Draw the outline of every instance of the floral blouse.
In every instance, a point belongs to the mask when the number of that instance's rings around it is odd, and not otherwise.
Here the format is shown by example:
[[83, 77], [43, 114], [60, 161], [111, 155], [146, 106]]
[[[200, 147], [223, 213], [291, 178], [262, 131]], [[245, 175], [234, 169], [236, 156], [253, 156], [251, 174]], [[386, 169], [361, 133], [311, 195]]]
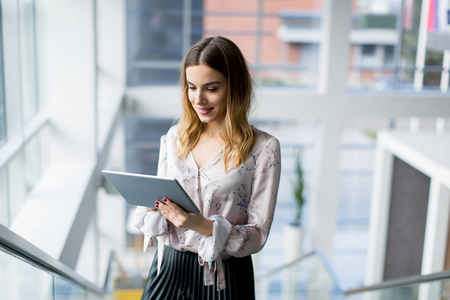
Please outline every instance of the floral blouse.
[[279, 140], [265, 132], [255, 129], [257, 136], [254, 146], [243, 164], [227, 173], [224, 170], [222, 155], [222, 151], [201, 168], [198, 167], [191, 152], [186, 159], [177, 159], [175, 149], [177, 130], [177, 124], [168, 131], [167, 135], [162, 136], [158, 169], [158, 176], [169, 177], [177, 179], [205, 217], [213, 222], [213, 234], [209, 237], [202, 236], [194, 231], [182, 228], [178, 228], [164, 218], [159, 211], [150, 211], [145, 207], [137, 206], [135, 213], [135, 225], [145, 234], [144, 245], [144, 252], [148, 245], [153, 243], [153, 238], [157, 237], [160, 247], [158, 251], [158, 271], [161, 264], [163, 245], [171, 247], [180, 251], [190, 251], [199, 254], [199, 263], [208, 268], [210, 272], [205, 272], [205, 285], [213, 285], [213, 273], [217, 271], [217, 285], [219, 290], [225, 288], [225, 282], [223, 274], [221, 260], [231, 256], [240, 257], [248, 256], [261, 250], [266, 242], [273, 219], [279, 184], [281, 164]]

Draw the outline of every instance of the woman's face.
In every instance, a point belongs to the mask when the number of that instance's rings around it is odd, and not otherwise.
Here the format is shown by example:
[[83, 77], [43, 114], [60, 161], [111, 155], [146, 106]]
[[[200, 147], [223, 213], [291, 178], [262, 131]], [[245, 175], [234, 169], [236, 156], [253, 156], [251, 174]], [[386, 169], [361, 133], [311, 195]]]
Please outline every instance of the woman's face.
[[215, 125], [220, 126], [225, 119], [227, 107], [226, 108], [227, 81], [223, 74], [214, 69], [204, 65], [195, 65], [187, 67], [186, 71], [186, 78], [188, 86], [188, 97], [201, 122], [215, 126]]

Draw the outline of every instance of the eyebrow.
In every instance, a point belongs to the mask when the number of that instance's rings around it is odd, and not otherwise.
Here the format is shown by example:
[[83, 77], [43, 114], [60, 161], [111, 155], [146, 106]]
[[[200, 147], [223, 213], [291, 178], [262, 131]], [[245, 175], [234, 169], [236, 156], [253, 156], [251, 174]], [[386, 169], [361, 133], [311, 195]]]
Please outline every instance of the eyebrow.
[[[220, 84], [220, 82], [218, 81], [212, 81], [214, 82], [209, 82], [202, 85], [202, 86], [206, 86], [214, 84]], [[186, 81], [187, 83], [195, 86], [196, 85], [192, 83], [187, 80]]]

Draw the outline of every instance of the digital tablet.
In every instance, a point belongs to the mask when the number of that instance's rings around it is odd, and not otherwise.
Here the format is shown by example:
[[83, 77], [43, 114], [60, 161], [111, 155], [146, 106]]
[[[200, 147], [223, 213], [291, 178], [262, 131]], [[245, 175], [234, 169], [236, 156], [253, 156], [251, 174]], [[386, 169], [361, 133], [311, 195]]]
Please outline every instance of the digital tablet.
[[103, 170], [102, 173], [106, 178], [123, 197], [129, 204], [155, 208], [155, 201], [163, 201], [164, 197], [174, 202], [186, 211], [192, 213], [199, 213], [200, 211], [176, 179], [149, 175], [128, 173]]

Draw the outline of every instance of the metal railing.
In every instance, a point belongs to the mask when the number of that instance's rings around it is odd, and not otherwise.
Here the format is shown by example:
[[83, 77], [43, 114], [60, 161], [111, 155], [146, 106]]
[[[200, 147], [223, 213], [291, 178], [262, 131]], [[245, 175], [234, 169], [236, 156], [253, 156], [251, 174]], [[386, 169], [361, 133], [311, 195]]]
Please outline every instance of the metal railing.
[[[349, 289], [344, 289], [339, 280], [337, 275], [323, 253], [319, 250], [315, 250], [302, 256], [295, 260], [289, 263], [271, 270], [257, 277], [258, 286], [267, 289], [261, 292], [261, 288], [259, 289], [260, 297], [264, 299], [344, 299], [348, 300], [359, 299], [394, 299], [398, 300], [407, 299], [429, 300], [438, 299], [450, 299], [450, 270], [440, 272], [426, 275], [419, 275], [389, 280], [373, 285]], [[281, 288], [277, 289], [276, 281], [281, 284]], [[364, 298], [367, 296], [374, 296], [374, 298]]]

